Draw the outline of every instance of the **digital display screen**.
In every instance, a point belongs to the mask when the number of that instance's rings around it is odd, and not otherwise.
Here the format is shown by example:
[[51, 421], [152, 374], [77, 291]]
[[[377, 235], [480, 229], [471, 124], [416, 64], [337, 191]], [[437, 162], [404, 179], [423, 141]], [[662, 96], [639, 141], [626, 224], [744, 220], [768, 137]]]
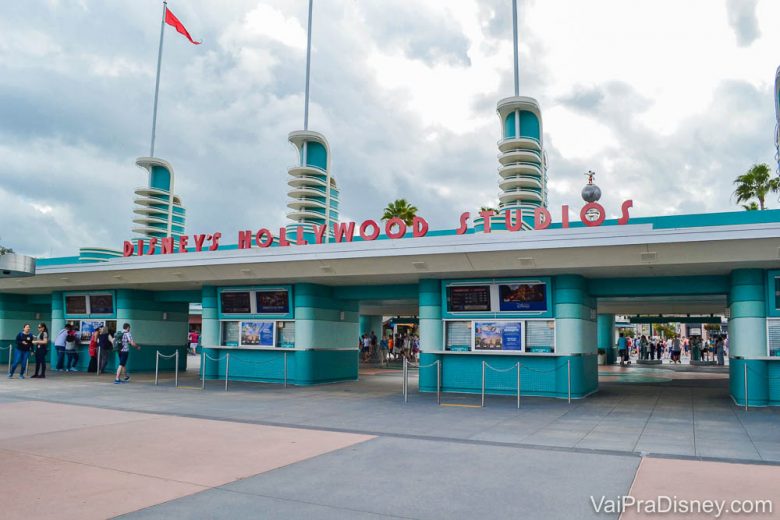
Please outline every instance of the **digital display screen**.
[[224, 314], [247, 314], [251, 313], [250, 296], [249, 292], [226, 291], [220, 294], [221, 312]]
[[272, 291], [256, 291], [256, 298], [257, 314], [285, 314], [289, 313], [289, 294], [287, 290], [276, 290]]
[[546, 283], [538, 282], [536, 283], [505, 284], [499, 285], [499, 297], [500, 311], [547, 311], [547, 296]]
[[113, 296], [110, 294], [100, 294], [98, 295], [90, 295], [89, 297], [91, 314], [113, 314], [114, 310], [113, 303]]
[[490, 285], [471, 285], [469, 286], [451, 286], [447, 287], [447, 308], [448, 312], [485, 312], [491, 310], [490, 297]]
[[79, 295], [77, 296], [65, 296], [65, 311], [66, 315], [83, 315], [87, 314], [87, 295]]

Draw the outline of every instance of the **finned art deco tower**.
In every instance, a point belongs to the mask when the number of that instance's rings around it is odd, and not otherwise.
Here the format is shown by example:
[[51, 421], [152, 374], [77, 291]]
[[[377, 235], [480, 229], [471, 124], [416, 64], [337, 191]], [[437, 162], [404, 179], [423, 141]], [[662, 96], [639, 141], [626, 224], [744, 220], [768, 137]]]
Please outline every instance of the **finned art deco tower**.
[[543, 129], [541, 111], [537, 99], [519, 95], [519, 67], [518, 44], [517, 1], [513, 0], [514, 85], [515, 95], [501, 100], [497, 105], [497, 112], [500, 120], [501, 138], [498, 143], [499, 153], [499, 186], [501, 190], [499, 197], [499, 216], [494, 218], [494, 226], [498, 229], [503, 228], [506, 212], [511, 211], [514, 217], [516, 209], [521, 212], [524, 230], [533, 228], [534, 211], [538, 207], [547, 207], [547, 163], [543, 140]]
[[291, 222], [286, 227], [288, 239], [295, 239], [298, 227], [302, 229], [304, 238], [310, 243], [315, 241], [315, 226], [328, 225], [328, 231], [322, 239], [327, 243], [332, 235], [333, 224], [339, 220], [339, 194], [336, 182], [330, 172], [330, 149], [326, 138], [320, 133], [308, 130], [312, 24], [312, 14], [313, 0], [309, 0], [304, 121], [304, 130], [291, 132], [287, 138], [297, 148], [298, 164], [288, 169], [290, 189], [288, 207], [291, 211], [287, 215]]

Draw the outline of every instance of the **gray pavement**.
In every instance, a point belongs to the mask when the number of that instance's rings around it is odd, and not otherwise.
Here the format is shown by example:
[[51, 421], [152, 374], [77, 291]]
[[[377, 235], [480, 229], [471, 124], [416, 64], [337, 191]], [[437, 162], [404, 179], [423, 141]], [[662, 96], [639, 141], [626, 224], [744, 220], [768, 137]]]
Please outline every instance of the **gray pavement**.
[[653, 376], [654, 371], [632, 370], [618, 382], [602, 382], [598, 394], [572, 402], [543, 398], [523, 398], [518, 411], [514, 398], [487, 396], [486, 408], [479, 408], [479, 395], [443, 395], [443, 406], [436, 406], [435, 395], [417, 393], [414, 380], [407, 405], [401, 396], [401, 374], [396, 371], [376, 371], [356, 382], [302, 388], [232, 382], [228, 393], [220, 382], [209, 382], [203, 392], [195, 375], [184, 375], [177, 390], [167, 374], [156, 388], [150, 375], [136, 376], [130, 385], [112, 385], [112, 376], [55, 373], [45, 380], [0, 380], [0, 402], [29, 399], [124, 410], [302, 428], [373, 434], [374, 440], [131, 514], [138, 518], [242, 517], [283, 518], [509, 518], [523, 511], [526, 518], [552, 518], [593, 515], [588, 497], [627, 494], [642, 455], [780, 465], [780, 411], [774, 408], [743, 410], [732, 403], [727, 390], [728, 380], [718, 375], [705, 379], [676, 374], [674, 379]]
[[596, 515], [590, 505], [590, 496], [615, 496], [627, 494], [640, 461], [640, 457], [621, 455], [574, 454], [554, 451], [395, 438], [379, 438], [211, 490], [127, 515], [122, 518], [191, 518], [199, 513], [210, 518], [356, 519], [361, 518], [467, 519], [482, 518], [572, 518], [576, 510], [576, 518], [610, 518], [610, 515]]
[[721, 460], [780, 462], [780, 409], [757, 408], [747, 411], [735, 406], [728, 395], [726, 379], [668, 380], [663, 383], [600, 383], [600, 391], [587, 399], [572, 401], [542, 398], [522, 398], [520, 411], [511, 397], [487, 396], [486, 408], [479, 408], [479, 395], [443, 395], [443, 406], [436, 406], [435, 395], [416, 393], [414, 381], [408, 404], [402, 402], [400, 373], [391, 371], [362, 377], [358, 382], [299, 388], [249, 383], [232, 383], [228, 393], [220, 382], [208, 382], [206, 391], [199, 390], [199, 382], [192, 376], [182, 377], [182, 388], [174, 388], [170, 379], [161, 380], [160, 387], [151, 386], [152, 376], [142, 376], [129, 385], [111, 385], [111, 376], [58, 374], [43, 381], [0, 380], [0, 399], [21, 398], [206, 418], [423, 439], [502, 444], [520, 447], [553, 447], [574, 451], [669, 455]]

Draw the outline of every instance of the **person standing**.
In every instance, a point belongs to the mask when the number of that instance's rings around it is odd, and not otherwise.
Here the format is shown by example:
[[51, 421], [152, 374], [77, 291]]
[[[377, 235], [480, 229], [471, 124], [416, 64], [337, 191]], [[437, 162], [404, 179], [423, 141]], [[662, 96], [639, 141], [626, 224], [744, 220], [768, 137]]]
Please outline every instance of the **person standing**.
[[100, 325], [97, 329], [92, 332], [90, 339], [88, 352], [90, 357], [90, 360], [87, 371], [89, 373], [96, 373], [98, 369], [97, 365], [98, 347], [98, 338], [102, 328]]
[[621, 332], [617, 341], [617, 345], [620, 362], [620, 366], [625, 366], [625, 363], [628, 359], [628, 355], [627, 351], [628, 345], [624, 333]]
[[70, 324], [66, 324], [65, 328], [58, 332], [55, 338], [54, 343], [57, 355], [56, 370], [59, 371], [64, 371], [64, 365], [66, 345], [66, 340], [70, 331], [72, 330], [72, 326]]
[[46, 356], [48, 352], [49, 336], [47, 326], [43, 323], [39, 323], [38, 327], [38, 337], [33, 342], [35, 345], [35, 357], [36, 361], [35, 374], [30, 378], [45, 378], [46, 366]]
[[381, 363], [386, 366], [388, 359], [389, 343], [386, 335], [383, 335], [380, 341]]
[[71, 328], [68, 333], [65, 339], [65, 351], [67, 358], [66, 367], [65, 371], [72, 372], [78, 371], [76, 367], [79, 359], [78, 346], [78, 341], [77, 332]]
[[119, 353], [119, 365], [117, 369], [116, 376], [114, 384], [118, 384], [129, 381], [130, 377], [127, 372], [126, 367], [129, 355], [130, 345], [140, 351], [140, 346], [137, 345], [130, 332], [131, 327], [129, 323], [124, 323], [122, 331], [117, 334], [115, 341], [119, 341], [121, 345]]
[[33, 336], [30, 332], [30, 324], [24, 324], [22, 331], [16, 336], [16, 349], [14, 353], [14, 359], [8, 378], [12, 378], [17, 367], [20, 366], [20, 372], [19, 379], [25, 379], [24, 375], [26, 370], [29, 354], [33, 346]]
[[98, 370], [99, 370], [98, 374], [103, 373], [108, 362], [113, 353], [113, 343], [114, 339], [107, 327], [105, 326], [101, 328], [98, 338], [98, 345], [100, 358]]
[[725, 348], [724, 340], [724, 336], [720, 335], [717, 340], [716, 344], [717, 364], [721, 366], [724, 365], [724, 346]]
[[679, 337], [675, 336], [672, 342], [671, 350], [672, 354], [671, 357], [672, 363], [680, 364], [681, 349], [681, 345]]

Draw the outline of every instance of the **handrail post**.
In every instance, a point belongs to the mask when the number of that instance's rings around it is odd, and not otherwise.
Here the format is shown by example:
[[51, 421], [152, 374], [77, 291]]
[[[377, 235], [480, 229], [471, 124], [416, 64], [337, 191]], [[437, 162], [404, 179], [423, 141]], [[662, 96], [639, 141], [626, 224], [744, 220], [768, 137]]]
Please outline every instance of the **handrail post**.
[[485, 361], [482, 361], [482, 375], [481, 396], [481, 407], [484, 407], [485, 405]]
[[406, 357], [403, 357], [403, 372], [402, 391], [404, 399], [404, 403], [407, 403], [408, 399], [407, 395], [408, 375], [408, 370], [407, 361]]
[[202, 383], [201, 388], [203, 391], [205, 388], [205, 363], [206, 359], [205, 355], [205, 351], [202, 347], [201, 358], [201, 367], [200, 365]]
[[287, 352], [283, 352], [284, 372], [284, 388], [287, 388], [288, 371], [287, 356]]
[[521, 365], [518, 361], [516, 365], [517, 369], [517, 409], [520, 409], [520, 403], [521, 389], [520, 385], [521, 381], [520, 375]]
[[568, 403], [571, 403], [571, 365], [570, 367], [571, 359], [567, 360], [567, 372], [568, 394]]
[[178, 388], [178, 382], [179, 362], [179, 351], [178, 348], [175, 352], [175, 387]]
[[226, 353], [226, 363], [225, 384], [225, 389], [226, 393], [228, 391], [229, 373], [229, 366], [230, 352]]
[[158, 384], [159, 363], [159, 351], [160, 350], [156, 351], [155, 366], [155, 386], [159, 385]]
[[441, 359], [440, 359], [436, 361], [437, 369], [437, 404], [441, 406]]
[[100, 369], [101, 353], [101, 349], [99, 344], [97, 350], [96, 374], [98, 377], [101, 373]]
[[744, 383], [745, 405], [745, 411], [748, 411], [749, 407], [748, 394], [748, 369], [747, 360], [743, 360], [745, 361], [744, 365]]

